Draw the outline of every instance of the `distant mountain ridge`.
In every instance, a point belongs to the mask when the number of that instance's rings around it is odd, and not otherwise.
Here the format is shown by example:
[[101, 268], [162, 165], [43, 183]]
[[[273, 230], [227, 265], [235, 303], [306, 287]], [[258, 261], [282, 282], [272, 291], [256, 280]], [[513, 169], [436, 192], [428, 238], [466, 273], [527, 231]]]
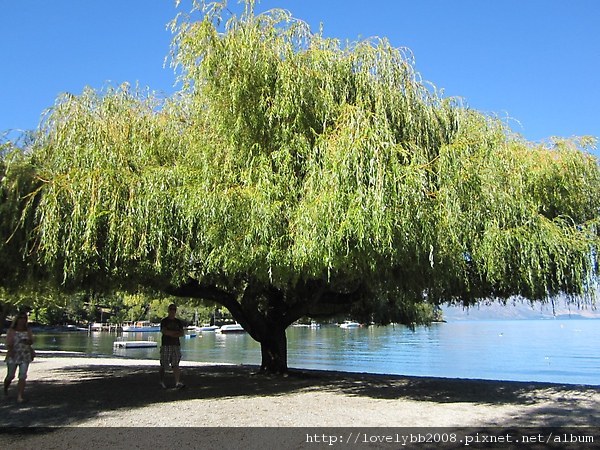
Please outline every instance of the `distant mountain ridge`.
[[536, 319], [600, 319], [600, 309], [593, 305], [584, 305], [568, 304], [563, 300], [554, 302], [554, 309], [551, 303], [539, 304], [532, 305], [525, 301], [508, 302], [505, 306], [499, 303], [482, 304], [468, 309], [458, 306], [446, 306], [442, 307], [444, 320], [449, 321], [472, 320], [497, 320]]

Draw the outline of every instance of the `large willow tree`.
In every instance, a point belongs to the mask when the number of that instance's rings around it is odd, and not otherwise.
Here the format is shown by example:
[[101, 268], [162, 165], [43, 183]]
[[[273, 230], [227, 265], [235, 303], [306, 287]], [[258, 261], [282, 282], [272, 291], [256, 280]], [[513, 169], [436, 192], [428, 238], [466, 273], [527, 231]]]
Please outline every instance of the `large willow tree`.
[[285, 329], [297, 319], [344, 313], [361, 320], [418, 322], [424, 304], [459, 303], [470, 305], [487, 298], [507, 299], [514, 295], [540, 301], [559, 294], [586, 295], [595, 286], [597, 229], [600, 195], [600, 175], [596, 159], [586, 152], [589, 140], [557, 140], [536, 146], [511, 133], [504, 123], [442, 96], [422, 82], [409, 55], [378, 39], [345, 44], [310, 31], [306, 24], [277, 9], [257, 16], [250, 0], [241, 15], [222, 22], [223, 3], [204, 8], [199, 22], [182, 15], [172, 24], [175, 32], [172, 57], [184, 80], [182, 91], [168, 100], [124, 86], [103, 92], [87, 90], [80, 96], [63, 95], [40, 128], [28, 162], [32, 201], [21, 203], [21, 245], [47, 278], [60, 280], [64, 286], [134, 287], [140, 284], [182, 296], [210, 300], [225, 306], [262, 347], [262, 370], [280, 372], [287, 370]]

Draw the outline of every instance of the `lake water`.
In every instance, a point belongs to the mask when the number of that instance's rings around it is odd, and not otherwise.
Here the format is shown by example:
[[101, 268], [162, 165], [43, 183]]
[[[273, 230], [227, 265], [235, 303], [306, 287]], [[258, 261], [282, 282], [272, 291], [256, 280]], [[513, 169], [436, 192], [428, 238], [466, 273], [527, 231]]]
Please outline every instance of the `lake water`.
[[[600, 320], [499, 320], [495, 321], [462, 321], [434, 324], [429, 327], [419, 327], [414, 332], [403, 326], [396, 326], [343, 329], [336, 326], [324, 326], [318, 329], [291, 327], [288, 331], [288, 364], [290, 368], [331, 370], [415, 376], [546, 382], [595, 385], [600, 385]], [[93, 355], [117, 355], [129, 358], [158, 359], [159, 349], [113, 349], [113, 342], [119, 337], [134, 340], [160, 339], [160, 333], [61, 332], [36, 335], [36, 349], [43, 350], [77, 351]], [[260, 345], [247, 334], [222, 334], [209, 332], [182, 339], [183, 359], [187, 361], [228, 363], [260, 365]]]

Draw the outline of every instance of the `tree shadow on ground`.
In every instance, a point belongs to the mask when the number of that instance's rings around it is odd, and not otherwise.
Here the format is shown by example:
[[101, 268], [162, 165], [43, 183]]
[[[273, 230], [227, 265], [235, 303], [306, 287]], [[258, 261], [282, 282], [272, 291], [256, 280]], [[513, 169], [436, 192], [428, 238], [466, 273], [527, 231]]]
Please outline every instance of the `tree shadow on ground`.
[[[524, 423], [535, 418], [535, 424], [539, 426], [541, 417], [553, 426], [588, 424], [591, 416], [596, 417], [598, 403], [592, 408], [589, 401], [579, 404], [578, 400], [588, 395], [588, 400], [600, 393], [600, 388], [551, 384], [429, 378], [316, 371], [292, 370], [289, 377], [256, 375], [257, 367], [234, 365], [215, 365], [183, 367], [183, 377], [187, 386], [184, 390], [161, 389], [158, 384], [157, 366], [74, 365], [70, 367], [51, 370], [43, 379], [30, 382], [27, 388], [32, 400], [24, 404], [16, 404], [13, 398], [0, 403], [0, 427], [46, 427], [78, 425], [107, 411], [138, 408], [154, 404], [200, 399], [204, 400], [264, 396], [283, 396], [296, 393], [331, 392], [343, 395], [388, 400], [408, 400], [441, 403], [460, 403], [532, 406], [531, 413], [517, 418]], [[563, 404], [548, 405], [544, 403], [540, 406], [540, 392], [544, 397]]]

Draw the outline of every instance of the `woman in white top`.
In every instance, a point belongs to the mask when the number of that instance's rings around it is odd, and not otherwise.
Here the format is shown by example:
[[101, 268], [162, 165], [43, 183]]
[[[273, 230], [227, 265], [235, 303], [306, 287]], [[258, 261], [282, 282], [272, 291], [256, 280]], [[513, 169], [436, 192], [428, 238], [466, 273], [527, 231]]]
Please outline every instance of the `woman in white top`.
[[17, 367], [19, 368], [17, 402], [25, 402], [24, 393], [28, 368], [30, 363], [33, 359], [34, 354], [31, 346], [34, 340], [31, 329], [28, 324], [28, 318], [26, 313], [21, 312], [15, 318], [7, 333], [6, 344], [7, 354], [5, 360], [7, 364], [7, 375], [4, 381], [4, 396], [8, 397], [8, 390], [11, 383], [15, 376]]

